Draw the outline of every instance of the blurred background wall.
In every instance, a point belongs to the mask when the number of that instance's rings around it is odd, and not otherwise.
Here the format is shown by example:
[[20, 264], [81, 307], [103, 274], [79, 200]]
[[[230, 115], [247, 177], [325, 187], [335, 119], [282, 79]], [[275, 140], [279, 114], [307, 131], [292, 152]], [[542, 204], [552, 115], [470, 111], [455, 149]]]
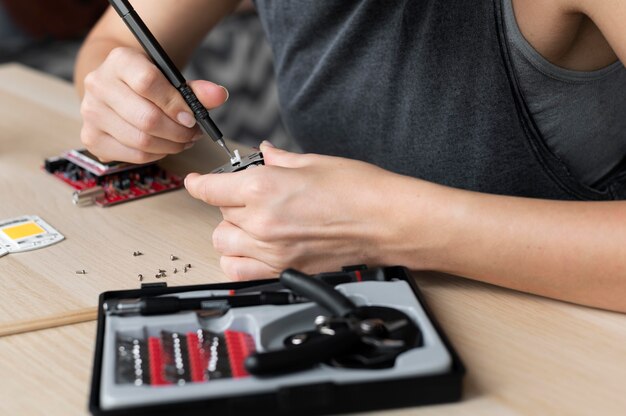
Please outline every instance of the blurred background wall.
[[[278, 147], [297, 151], [284, 127], [279, 114], [271, 51], [251, 2], [246, 1], [235, 14], [226, 19], [215, 28], [198, 49], [184, 72], [188, 79], [207, 79], [226, 86], [230, 93], [229, 101], [221, 108], [211, 111], [212, 116], [226, 136], [243, 143], [255, 146], [263, 139], [269, 139]], [[72, 81], [74, 61], [83, 38], [109, 4], [106, 0], [0, 0], [0, 63], [17, 62], [67, 80]]]

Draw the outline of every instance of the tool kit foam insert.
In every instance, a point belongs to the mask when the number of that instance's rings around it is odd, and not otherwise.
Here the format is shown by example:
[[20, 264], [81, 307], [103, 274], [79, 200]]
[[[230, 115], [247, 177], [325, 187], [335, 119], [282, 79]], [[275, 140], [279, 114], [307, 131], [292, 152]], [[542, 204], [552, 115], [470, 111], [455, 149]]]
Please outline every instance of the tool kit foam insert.
[[[460, 399], [464, 366], [427, 307], [421, 294], [405, 268], [398, 267], [350, 270], [307, 277], [293, 270], [291, 284], [285, 270], [281, 279], [168, 288], [164, 286], [103, 293], [100, 298], [100, 307], [90, 402], [92, 414], [164, 414], [173, 412], [231, 414], [323, 414], [370, 410], [456, 401]], [[145, 305], [148, 298], [156, 305], [181, 308], [179, 312], [169, 313]], [[266, 296], [270, 289], [288, 297]], [[144, 307], [127, 314], [129, 305]], [[186, 308], [199, 298], [198, 307]]]

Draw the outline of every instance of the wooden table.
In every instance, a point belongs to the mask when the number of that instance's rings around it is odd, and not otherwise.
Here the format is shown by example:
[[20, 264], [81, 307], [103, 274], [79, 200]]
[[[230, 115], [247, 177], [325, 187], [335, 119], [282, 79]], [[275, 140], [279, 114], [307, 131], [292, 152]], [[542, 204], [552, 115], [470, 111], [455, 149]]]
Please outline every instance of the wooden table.
[[[0, 337], [0, 414], [14, 415], [43, 414], [50, 415], [85, 414], [95, 337], [94, 309], [101, 291], [138, 287], [137, 272], [146, 275], [162, 265], [170, 266], [169, 254], [180, 256], [181, 261], [193, 263], [193, 273], [167, 278], [169, 285], [224, 281], [211, 243], [211, 230], [220, 219], [219, 213], [180, 191], [111, 208], [78, 208], [71, 205], [69, 187], [41, 171], [42, 159], [79, 146], [80, 121], [77, 101], [69, 85], [18, 66], [0, 66], [0, 219], [25, 214], [38, 214], [66, 235], [66, 241], [38, 251], [0, 257], [0, 333], [19, 333]], [[468, 368], [462, 403], [392, 411], [384, 414], [480, 414], [495, 415], [518, 414], [624, 414], [626, 410], [626, 316], [555, 301], [450, 276], [422, 272], [415, 276], [429, 303]], [[226, 161], [208, 141], [166, 162], [166, 166], [181, 174], [193, 170], [205, 172]], [[146, 256], [132, 257], [134, 250], [142, 250]], [[75, 275], [76, 269], [86, 269], [87, 275]]]
[[[93, 319], [99, 293], [108, 290], [139, 287], [138, 274], [145, 276], [144, 282], [156, 281], [155, 274], [161, 268], [169, 270], [178, 265], [181, 270], [185, 262], [193, 265], [188, 273], [171, 274], [167, 279], [169, 285], [190, 284], [224, 279], [211, 243], [211, 231], [221, 218], [219, 211], [192, 198], [183, 190], [108, 208], [92, 207], [80, 208], [71, 203], [72, 188], [42, 170], [44, 159], [81, 146], [79, 139], [80, 121], [77, 99], [73, 90], [68, 84], [17, 66], [6, 66], [0, 72], [0, 220], [27, 214], [39, 215], [62, 233], [67, 240], [43, 250], [14, 254], [0, 258], [4, 289], [0, 296], [0, 336], [42, 326]], [[163, 165], [183, 175], [191, 170], [207, 172], [227, 161], [217, 146], [208, 140], [197, 143], [195, 147], [176, 157], [169, 158]], [[170, 260], [171, 253], [181, 259], [175, 263]], [[144, 256], [135, 257], [131, 254], [138, 249]], [[86, 270], [86, 275], [75, 274], [77, 270]]]

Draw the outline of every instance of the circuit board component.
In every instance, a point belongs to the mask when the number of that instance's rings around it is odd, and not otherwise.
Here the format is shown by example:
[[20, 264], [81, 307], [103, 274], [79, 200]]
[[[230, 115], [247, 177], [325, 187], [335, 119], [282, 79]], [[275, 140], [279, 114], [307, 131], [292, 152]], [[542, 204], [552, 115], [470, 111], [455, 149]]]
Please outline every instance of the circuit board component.
[[95, 204], [104, 207], [113, 205], [182, 188], [183, 184], [182, 178], [168, 172], [155, 163], [139, 165], [118, 162], [102, 163], [94, 156], [85, 150], [72, 150], [59, 157], [50, 158], [45, 160], [44, 169], [48, 172], [69, 185], [75, 190], [72, 196], [72, 200], [75, 205], [84, 206]]
[[28, 215], [0, 221], [0, 256], [9, 253], [17, 253], [42, 248], [63, 240], [64, 236], [38, 216], [32, 215]]

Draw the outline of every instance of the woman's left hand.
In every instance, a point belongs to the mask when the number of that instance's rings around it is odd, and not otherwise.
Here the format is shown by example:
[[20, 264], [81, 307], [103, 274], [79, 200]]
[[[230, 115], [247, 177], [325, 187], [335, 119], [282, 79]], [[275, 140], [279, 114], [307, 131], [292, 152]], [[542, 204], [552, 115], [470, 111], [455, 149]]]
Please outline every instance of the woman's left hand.
[[234, 173], [200, 175], [196, 173], [189, 174], [185, 180], [185, 186], [193, 197], [220, 208], [224, 219], [213, 232], [213, 244], [221, 256], [221, 267], [229, 278], [236, 280], [258, 279], [276, 276], [285, 268], [292, 267], [311, 273], [337, 269], [345, 265], [366, 263], [372, 265], [385, 263], [385, 241], [392, 241], [399, 233], [390, 226], [388, 220], [393, 214], [395, 192], [394, 187], [400, 176], [366, 163], [342, 158], [310, 154], [296, 154], [275, 148], [265, 141], [261, 146], [266, 165]]

